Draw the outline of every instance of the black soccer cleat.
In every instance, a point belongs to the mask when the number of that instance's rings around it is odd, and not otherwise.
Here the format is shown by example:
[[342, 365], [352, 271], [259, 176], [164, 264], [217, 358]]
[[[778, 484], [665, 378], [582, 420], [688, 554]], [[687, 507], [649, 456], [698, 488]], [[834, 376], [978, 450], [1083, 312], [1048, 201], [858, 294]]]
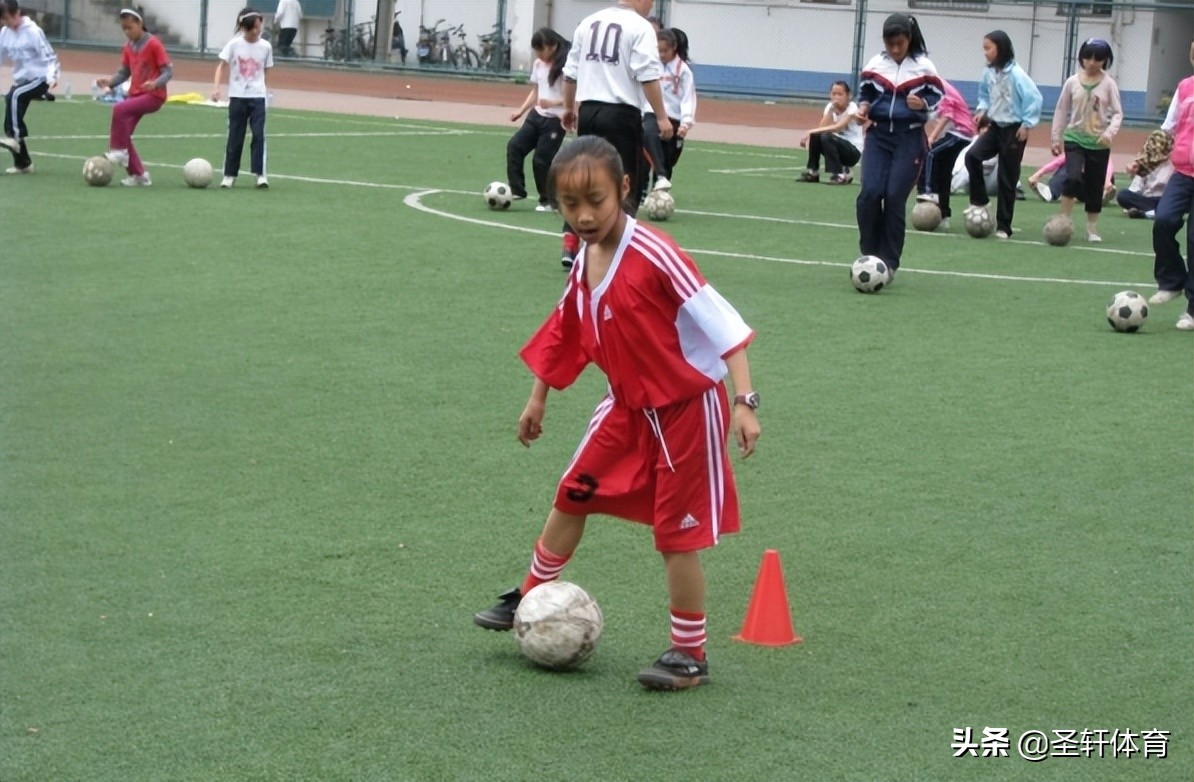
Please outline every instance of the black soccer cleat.
[[520, 603], [522, 596], [517, 587], [499, 596], [501, 602], [490, 608], [476, 613], [473, 618], [475, 623], [483, 628], [498, 631], [510, 631], [513, 626], [515, 612]]
[[687, 653], [672, 648], [663, 653], [651, 666], [642, 670], [637, 676], [638, 682], [645, 688], [651, 690], [672, 691], [692, 688], [709, 683], [708, 662], [704, 660], [699, 661]]

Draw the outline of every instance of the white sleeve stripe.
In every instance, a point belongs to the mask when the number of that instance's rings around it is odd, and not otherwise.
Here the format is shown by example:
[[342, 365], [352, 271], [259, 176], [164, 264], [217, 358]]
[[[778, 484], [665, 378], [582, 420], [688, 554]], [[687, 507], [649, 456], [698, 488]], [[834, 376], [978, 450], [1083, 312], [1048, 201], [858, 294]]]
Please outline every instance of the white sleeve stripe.
[[636, 231], [630, 243], [670, 278], [683, 299], [691, 297], [701, 286], [696, 278], [674, 251], [658, 238], [645, 231]]

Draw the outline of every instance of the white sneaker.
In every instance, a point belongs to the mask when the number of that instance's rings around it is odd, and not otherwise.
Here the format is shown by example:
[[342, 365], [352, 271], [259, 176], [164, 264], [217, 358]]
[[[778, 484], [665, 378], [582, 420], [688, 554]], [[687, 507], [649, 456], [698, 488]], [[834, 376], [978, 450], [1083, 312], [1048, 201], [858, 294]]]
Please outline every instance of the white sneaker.
[[1034, 187], [1034, 191], [1042, 201], [1051, 202], [1053, 198], [1052, 192], [1048, 185], [1042, 182], [1038, 182]]
[[1167, 303], [1181, 296], [1183, 292], [1180, 290], [1165, 290], [1159, 289], [1149, 298], [1148, 303], [1152, 305], [1159, 305]]
[[20, 149], [20, 144], [16, 139], [9, 137], [2, 137], [0, 140], [0, 145], [8, 149], [14, 153], [19, 153]]
[[32, 163], [25, 168], [11, 167], [5, 169], [5, 174], [32, 174], [34, 171], [34, 166]]
[[1001, 230], [997, 230], [994, 235], [996, 239], [1006, 240], [1010, 238], [1010, 234], [1008, 232]]
[[663, 191], [670, 190], [672, 186], [671, 182], [665, 177], [658, 177], [653, 188], [656, 191]]
[[1185, 312], [1178, 320], [1175, 325], [1177, 329], [1185, 331], [1194, 331], [1194, 315]]
[[151, 179], [149, 173], [144, 173], [144, 174], [132, 176], [122, 179], [122, 185], [126, 187], [148, 187], [152, 185]]
[[234, 186], [236, 178], [231, 176], [224, 176], [221, 181], [220, 186], [221, 189], [230, 189]]
[[556, 212], [557, 210], [549, 204], [541, 204], [536, 205], [535, 211], [538, 212], [548, 212], [546, 213]]
[[924, 193], [918, 195], [916, 199], [917, 202], [927, 202], [935, 204], [939, 204], [939, 199], [937, 194], [933, 193]]
[[949, 230], [950, 226], [950, 218], [946, 217], [941, 220], [938, 225], [936, 230], [943, 231]]
[[269, 189], [269, 183], [267, 177], [263, 175], [256, 176], [256, 182], [255, 187], [258, 189]]
[[1103, 241], [1100, 235], [1096, 233], [1088, 231], [1087, 236], [1087, 241], [1091, 243], [1100, 243]]
[[129, 162], [129, 156], [127, 150], [111, 150], [104, 154], [106, 158], [114, 165], [118, 165], [123, 167], [127, 167]]

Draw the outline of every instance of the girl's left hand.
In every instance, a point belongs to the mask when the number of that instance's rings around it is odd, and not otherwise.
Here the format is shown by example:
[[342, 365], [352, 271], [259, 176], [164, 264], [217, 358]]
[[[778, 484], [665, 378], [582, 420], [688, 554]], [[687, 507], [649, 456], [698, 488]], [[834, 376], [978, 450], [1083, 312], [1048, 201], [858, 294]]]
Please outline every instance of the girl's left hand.
[[676, 131], [676, 135], [681, 139], [685, 139], [689, 131], [689, 127], [685, 125], [681, 125]]
[[754, 453], [756, 443], [762, 433], [755, 410], [745, 405], [737, 404], [734, 408], [734, 432], [742, 456], [746, 458]]
[[147, 81], [142, 84], [142, 89], [145, 91], [151, 91], [156, 89], [156, 81]]
[[1027, 141], [1028, 135], [1028, 128], [1020, 127], [1016, 132], [1016, 136], [1017, 140], [1023, 143]]
[[919, 111], [920, 110], [924, 110], [927, 106], [924, 100], [918, 96], [913, 94], [909, 94], [906, 99], [907, 104], [910, 109]]
[[1105, 147], [1112, 147], [1112, 139], [1110, 135], [1103, 133], [1098, 139], [1098, 145]]

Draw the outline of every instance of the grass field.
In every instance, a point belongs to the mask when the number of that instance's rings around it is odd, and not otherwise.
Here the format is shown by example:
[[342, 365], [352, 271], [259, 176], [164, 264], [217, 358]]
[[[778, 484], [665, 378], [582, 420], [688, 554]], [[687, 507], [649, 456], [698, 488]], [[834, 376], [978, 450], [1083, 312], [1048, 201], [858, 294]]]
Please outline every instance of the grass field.
[[[663, 573], [643, 528], [597, 519], [565, 575], [598, 597], [607, 618], [601, 649], [579, 674], [541, 673], [521, 661], [510, 637], [477, 630], [470, 615], [520, 579], [560, 472], [604, 386], [596, 371], [549, 402], [545, 437], [527, 452], [513, 435], [531, 380], [515, 355], [561, 291], [556, 217], [532, 212], [533, 199], [502, 215], [486, 211], [479, 190], [503, 175], [506, 129], [274, 111], [269, 117], [271, 191], [185, 189], [180, 166], [193, 156], [222, 160], [224, 113], [174, 105], [143, 121], [138, 143], [156, 182], [151, 189], [86, 188], [81, 161], [106, 149], [107, 109], [79, 101], [33, 107], [35, 175], [0, 180], [5, 243], [0, 268], [0, 777], [4, 780], [1188, 780], [1194, 775], [1194, 588], [1190, 401], [1194, 364], [1191, 337], [1172, 328], [1182, 303], [1157, 308], [1141, 334], [1112, 333], [1102, 310], [1117, 289], [1151, 292], [1150, 223], [1105, 213], [1102, 246], [1044, 247], [1038, 229], [1055, 207], [1021, 202], [1013, 242], [911, 234], [898, 285], [874, 297], [855, 294], [846, 277], [858, 246], [852, 205], [858, 189], [794, 184], [802, 152], [690, 143], [676, 173], [677, 216], [666, 226], [760, 335], [749, 353], [763, 403], [760, 453], [736, 464], [745, 529], [709, 554], [712, 686], [678, 696], [642, 692], [632, 676], [668, 644]], [[779, 549], [800, 645], [776, 649], [734, 643], [763, 549]], [[1096, 745], [1087, 757], [1020, 758], [1016, 739], [1029, 731], [1170, 731], [1168, 740], [1125, 758]], [[1010, 757], [953, 757], [954, 731], [1007, 728]]]

